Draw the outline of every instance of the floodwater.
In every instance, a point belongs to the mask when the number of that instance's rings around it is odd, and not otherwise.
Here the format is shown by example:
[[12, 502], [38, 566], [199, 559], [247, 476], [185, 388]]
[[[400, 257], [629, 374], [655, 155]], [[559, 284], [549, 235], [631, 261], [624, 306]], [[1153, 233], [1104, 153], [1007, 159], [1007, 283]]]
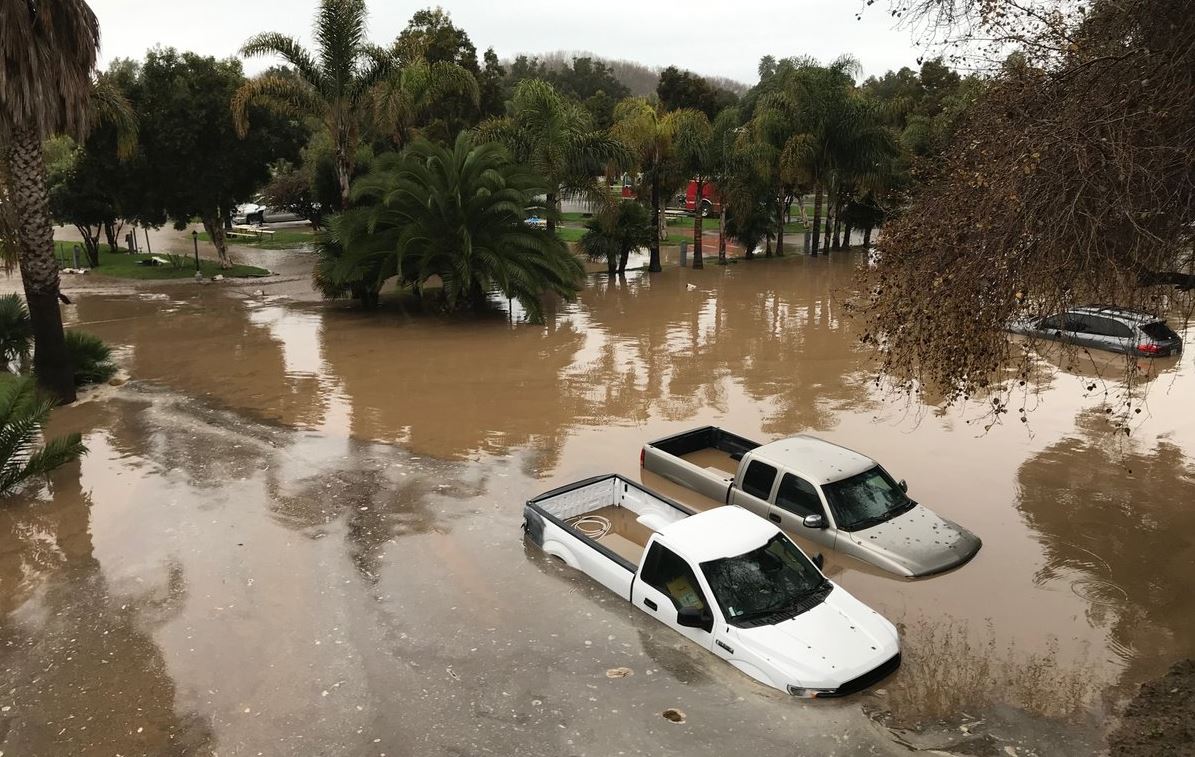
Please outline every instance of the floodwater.
[[[1154, 366], [1130, 436], [1112, 434], [1102, 401], [1119, 390], [1106, 366], [1085, 369], [1052, 355], [1042, 358], [1043, 384], [1024, 398], [1029, 422], [1006, 416], [992, 428], [984, 407], [941, 408], [888, 398], [875, 385], [857, 327], [844, 309], [858, 255], [787, 259], [591, 280], [576, 303], [559, 307], [542, 327], [505, 315], [448, 318], [396, 308], [372, 315], [310, 301], [296, 286], [181, 284], [78, 291], [65, 317], [114, 345], [131, 381], [56, 413], [52, 431], [81, 430], [91, 453], [0, 513], [0, 750], [9, 755], [359, 754], [364, 755], [905, 754], [909, 745], [979, 754], [1087, 754], [1099, 747], [1116, 703], [1180, 658], [1195, 655], [1195, 594], [1189, 587], [1195, 568], [1195, 383], [1189, 354]], [[695, 505], [697, 496], [638, 469], [638, 450], [646, 440], [711, 422], [760, 440], [809, 431], [877, 457], [923, 503], [981, 535], [985, 547], [971, 563], [947, 575], [907, 582], [827, 553], [830, 577], [901, 626], [905, 665], [874, 691], [843, 700], [804, 703], [764, 689], [577, 574], [546, 560], [521, 538], [521, 502], [541, 491], [589, 475], [615, 470]], [[685, 712], [683, 725], [660, 716], [668, 707]]]

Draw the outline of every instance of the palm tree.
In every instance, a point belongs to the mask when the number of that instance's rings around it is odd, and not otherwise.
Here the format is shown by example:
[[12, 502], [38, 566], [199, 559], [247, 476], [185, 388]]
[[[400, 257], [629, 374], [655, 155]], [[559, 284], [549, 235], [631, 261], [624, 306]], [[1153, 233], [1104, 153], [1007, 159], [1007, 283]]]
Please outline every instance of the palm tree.
[[384, 282], [394, 277], [420, 291], [433, 276], [441, 281], [443, 300], [449, 309], [484, 306], [491, 288], [520, 303], [532, 321], [542, 320], [542, 298], [547, 292], [571, 300], [575, 295], [584, 269], [556, 236], [525, 224], [529, 212], [547, 192], [549, 184], [523, 164], [512, 161], [504, 148], [494, 143], [475, 144], [472, 134], [462, 132], [451, 149], [420, 140], [398, 153], [388, 153], [376, 159], [369, 172], [354, 183], [352, 198], [358, 206], [344, 213], [331, 228], [334, 245], [318, 270], [328, 292], [346, 288], [373, 293], [374, 301]]
[[39, 381], [62, 402], [73, 402], [76, 396], [69, 356], [66, 349], [59, 303], [59, 271], [53, 248], [53, 228], [50, 219], [42, 142], [47, 136], [61, 131], [81, 139], [86, 132], [89, 102], [99, 40], [99, 27], [95, 15], [83, 0], [42, 0], [35, 2], [6, 2], [0, 5], [0, 144], [6, 146], [0, 158], [0, 181], [6, 189], [0, 197], [0, 226], [0, 244], [16, 245], [35, 341], [34, 366]]
[[652, 211], [653, 236], [650, 248], [649, 273], [662, 271], [660, 260], [660, 233], [662, 200], [664, 196], [687, 178], [676, 162], [676, 139], [679, 127], [695, 117], [693, 109], [666, 110], [658, 103], [654, 103], [644, 98], [629, 98], [619, 103], [615, 109], [612, 135], [629, 148], [648, 184], [648, 198]]
[[78, 433], [49, 440], [41, 449], [35, 446], [54, 405], [53, 400], [39, 397], [33, 380], [26, 377], [0, 379], [0, 496], [9, 496], [32, 478], [46, 474], [61, 465], [77, 458], [87, 451]]
[[375, 88], [391, 74], [392, 59], [388, 52], [366, 40], [367, 13], [364, 0], [321, 0], [314, 27], [319, 55], [313, 55], [293, 38], [279, 33], [262, 33], [248, 40], [240, 50], [243, 56], [278, 55], [292, 70], [291, 74], [267, 73], [248, 81], [237, 91], [232, 101], [232, 111], [238, 133], [247, 134], [249, 105], [258, 104], [286, 115], [318, 118], [331, 138], [342, 207], [347, 207], [356, 152], [360, 141], [360, 131], [374, 105]]
[[623, 201], [606, 208], [586, 223], [586, 232], [579, 242], [579, 247], [591, 261], [606, 260], [608, 274], [612, 276], [625, 273], [630, 251], [650, 245], [652, 238], [652, 231], [646, 209], [637, 202]]
[[709, 119], [704, 113], [694, 110], [682, 110], [676, 115], [675, 157], [680, 175], [695, 183], [693, 235], [693, 269], [704, 268], [702, 248], [704, 217], [701, 211], [705, 185], [709, 181], [714, 147], [714, 134]]
[[627, 167], [631, 159], [624, 146], [604, 132], [593, 128], [591, 115], [580, 104], [561, 96], [550, 83], [536, 79], [525, 79], [517, 85], [510, 104], [510, 115], [486, 120], [476, 128], [481, 140], [498, 142], [505, 146], [516, 161], [526, 164], [547, 180], [548, 232], [555, 233], [559, 201], [562, 195], [580, 195], [598, 203], [608, 201], [608, 194], [598, 179], [610, 166]]
[[[397, 69], [374, 89], [371, 100], [374, 129], [379, 133], [389, 136], [397, 148], [401, 148], [418, 137], [420, 128], [432, 108], [443, 99], [454, 96], [464, 97], [476, 108], [479, 104], [480, 95], [477, 80], [470, 71], [454, 63], [439, 61], [432, 63], [416, 58]], [[390, 53], [398, 61], [397, 50]]]

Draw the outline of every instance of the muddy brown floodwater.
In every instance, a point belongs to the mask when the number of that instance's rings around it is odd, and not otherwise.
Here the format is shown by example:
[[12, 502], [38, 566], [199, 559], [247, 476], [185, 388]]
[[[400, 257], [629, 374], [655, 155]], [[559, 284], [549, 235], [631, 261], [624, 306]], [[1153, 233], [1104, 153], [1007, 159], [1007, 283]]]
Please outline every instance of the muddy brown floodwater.
[[[983, 408], [942, 408], [889, 400], [871, 383], [870, 362], [843, 307], [857, 256], [755, 262], [591, 281], [575, 304], [559, 308], [542, 328], [494, 317], [446, 318], [391, 310], [374, 316], [312, 302], [295, 288], [180, 285], [78, 292], [66, 318], [114, 344], [132, 381], [56, 413], [52, 431], [81, 430], [91, 454], [54, 474], [50, 487], [0, 509], [0, 750], [7, 755], [350, 754], [354, 755], [905, 754], [912, 747], [979, 754], [1088, 754], [1102, 747], [1114, 710], [1135, 687], [1195, 652], [1195, 508], [1195, 386], [1190, 355], [1153, 366], [1144, 408], [1129, 437], [1111, 435], [1100, 400], [1117, 385], [1043, 357], [1044, 384], [1023, 401], [1034, 409], [1027, 424], [1007, 419], [985, 433]], [[596, 472], [619, 471], [695, 505], [695, 496], [638, 469], [638, 448], [646, 440], [708, 422], [760, 440], [807, 431], [859, 449], [908, 482], [913, 497], [980, 534], [985, 545], [975, 560], [955, 572], [921, 581], [898, 580], [829, 554], [830, 576], [901, 626], [905, 665], [875, 690], [844, 700], [804, 703], [764, 689], [580, 576], [546, 560], [521, 540], [521, 503], [535, 493]]]

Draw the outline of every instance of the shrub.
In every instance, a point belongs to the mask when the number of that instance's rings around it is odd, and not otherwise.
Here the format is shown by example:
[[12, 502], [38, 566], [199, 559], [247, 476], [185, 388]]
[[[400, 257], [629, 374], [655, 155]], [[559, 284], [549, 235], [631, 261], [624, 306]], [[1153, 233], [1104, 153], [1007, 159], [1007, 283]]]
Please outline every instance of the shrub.
[[67, 348], [74, 368], [74, 376], [76, 387], [107, 382], [117, 371], [117, 366], [111, 359], [111, 349], [101, 340], [93, 335], [78, 331], [67, 331], [65, 335]]

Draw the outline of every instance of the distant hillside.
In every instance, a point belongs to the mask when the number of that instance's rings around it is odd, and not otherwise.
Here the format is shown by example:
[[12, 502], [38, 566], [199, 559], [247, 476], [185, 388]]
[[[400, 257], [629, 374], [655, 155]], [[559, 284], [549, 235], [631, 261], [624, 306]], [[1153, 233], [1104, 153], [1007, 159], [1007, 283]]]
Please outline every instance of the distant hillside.
[[[612, 69], [615, 77], [631, 91], [633, 95], [644, 96], [655, 93], [661, 68], [647, 66], [637, 62], [628, 60], [607, 58], [588, 51], [568, 51], [562, 50], [536, 54], [526, 53], [528, 58], [538, 58], [550, 69], [558, 69], [570, 63], [574, 58], [587, 57], [600, 61]], [[740, 95], [748, 90], [749, 86], [741, 82], [723, 77], [702, 75], [713, 85]], [[503, 61], [504, 65], [509, 65], [509, 61]]]

